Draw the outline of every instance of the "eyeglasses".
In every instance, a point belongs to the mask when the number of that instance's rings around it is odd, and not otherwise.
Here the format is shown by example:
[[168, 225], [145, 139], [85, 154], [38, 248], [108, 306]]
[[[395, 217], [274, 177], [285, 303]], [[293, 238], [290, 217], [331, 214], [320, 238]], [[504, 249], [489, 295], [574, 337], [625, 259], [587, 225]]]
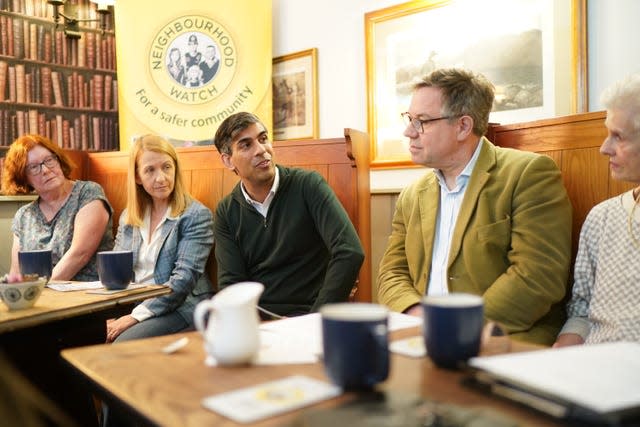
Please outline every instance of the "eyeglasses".
[[30, 175], [34, 176], [39, 175], [42, 171], [42, 165], [46, 166], [50, 170], [59, 165], [59, 159], [55, 156], [51, 156], [46, 158], [40, 163], [35, 163], [26, 165], [26, 172]]
[[401, 115], [406, 126], [410, 125], [419, 133], [424, 133], [424, 124], [445, 119], [455, 118], [455, 116], [444, 116], [436, 118], [428, 119], [421, 119], [413, 117], [407, 111], [401, 114]]

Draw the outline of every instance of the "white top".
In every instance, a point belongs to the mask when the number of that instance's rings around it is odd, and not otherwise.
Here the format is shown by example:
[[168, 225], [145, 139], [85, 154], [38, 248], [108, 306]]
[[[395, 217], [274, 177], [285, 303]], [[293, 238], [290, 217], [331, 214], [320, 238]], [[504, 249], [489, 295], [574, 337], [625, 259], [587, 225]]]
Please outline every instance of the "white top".
[[[154, 230], [150, 233], [150, 208], [146, 210], [143, 218], [143, 222], [139, 230], [142, 239], [142, 243], [139, 249], [137, 258], [134, 264], [134, 270], [136, 283], [149, 284], [154, 284], [154, 272], [157, 258], [162, 244], [161, 233], [157, 232], [168, 218], [174, 219], [170, 215], [171, 208], [169, 205], [163, 217]], [[139, 323], [149, 318], [153, 317], [153, 313], [147, 308], [140, 304], [135, 307], [131, 314]]]
[[271, 202], [272, 202], [279, 185], [279, 171], [277, 167], [275, 169], [275, 177], [274, 182], [265, 200], [261, 203], [252, 199], [246, 191], [241, 182], [241, 190], [247, 202], [251, 205], [265, 218], [266, 218]]

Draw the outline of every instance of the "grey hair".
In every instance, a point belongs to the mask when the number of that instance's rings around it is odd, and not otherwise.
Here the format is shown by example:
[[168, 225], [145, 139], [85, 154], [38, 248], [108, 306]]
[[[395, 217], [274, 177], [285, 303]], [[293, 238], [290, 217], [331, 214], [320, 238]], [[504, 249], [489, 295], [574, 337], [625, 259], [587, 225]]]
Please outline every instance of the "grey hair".
[[636, 73], [627, 76], [613, 84], [603, 91], [601, 98], [601, 102], [606, 110], [630, 110], [630, 120], [633, 127], [633, 131], [637, 133], [640, 129], [640, 73]]

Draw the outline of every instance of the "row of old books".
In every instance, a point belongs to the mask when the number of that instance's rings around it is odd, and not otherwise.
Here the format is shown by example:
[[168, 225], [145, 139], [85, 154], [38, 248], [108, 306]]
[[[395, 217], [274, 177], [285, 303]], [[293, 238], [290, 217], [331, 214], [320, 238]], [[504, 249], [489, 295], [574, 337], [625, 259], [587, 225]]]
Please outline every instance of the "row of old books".
[[[48, 4], [47, 0], [0, 0], [0, 10], [47, 19], [53, 18], [53, 7]], [[87, 0], [66, 0], [67, 4], [72, 5], [75, 9], [73, 15], [79, 19], [84, 19], [99, 20], [99, 15], [97, 12], [97, 4]], [[89, 28], [99, 28], [99, 22], [82, 22], [83, 26]], [[108, 31], [113, 28], [112, 19], [112, 13], [106, 21]], [[60, 12], [65, 12], [64, 7]]]
[[20, 109], [12, 110], [5, 109], [0, 112], [0, 146], [8, 146], [19, 136], [29, 133], [33, 133], [46, 136], [63, 148], [90, 151], [104, 151], [117, 150], [119, 145], [117, 117], [107, 117], [85, 113], [79, 114], [57, 114], [41, 112], [35, 109], [24, 110]]
[[81, 38], [75, 39], [66, 38], [61, 28], [57, 30], [53, 24], [37, 22], [32, 22], [28, 19], [0, 14], [0, 55], [16, 58], [62, 65], [95, 69], [116, 70], [115, 37], [111, 34], [104, 34], [93, 32], [83, 32]]
[[7, 101], [13, 103], [39, 104], [45, 106], [50, 106], [76, 108], [86, 108], [101, 111], [116, 111], [118, 106], [117, 91], [117, 80], [112, 74], [92, 73], [84, 73], [73, 70], [63, 70], [57, 71], [47, 66], [33, 66], [22, 64], [9, 65], [8, 61], [0, 60], [0, 102]]

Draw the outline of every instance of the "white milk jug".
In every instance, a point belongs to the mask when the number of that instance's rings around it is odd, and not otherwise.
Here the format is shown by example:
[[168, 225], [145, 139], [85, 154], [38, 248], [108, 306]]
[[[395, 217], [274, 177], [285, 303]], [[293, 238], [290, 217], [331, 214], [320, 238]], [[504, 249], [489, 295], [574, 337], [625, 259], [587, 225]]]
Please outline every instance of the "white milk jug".
[[[249, 363], [259, 350], [259, 319], [257, 308], [258, 300], [264, 289], [262, 283], [252, 282], [242, 282], [226, 287], [209, 300], [201, 301], [196, 307], [194, 314], [194, 322], [197, 329], [204, 337], [204, 346], [207, 353], [216, 359], [217, 363], [221, 365], [231, 365]], [[206, 326], [204, 319], [208, 313], [209, 318]]]

